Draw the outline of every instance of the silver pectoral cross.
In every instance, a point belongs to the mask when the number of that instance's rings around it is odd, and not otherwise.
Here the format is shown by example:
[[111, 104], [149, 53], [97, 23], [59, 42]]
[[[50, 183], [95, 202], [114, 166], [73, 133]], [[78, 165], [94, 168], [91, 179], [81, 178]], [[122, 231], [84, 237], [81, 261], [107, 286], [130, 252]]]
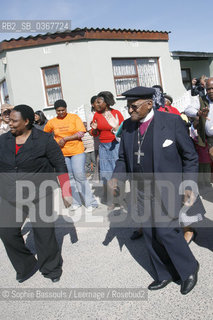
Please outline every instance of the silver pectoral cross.
[[139, 150], [137, 150], [139, 151], [134, 153], [136, 156], [137, 154], [137, 164], [140, 164], [140, 157], [145, 155], [144, 154], [144, 153]]

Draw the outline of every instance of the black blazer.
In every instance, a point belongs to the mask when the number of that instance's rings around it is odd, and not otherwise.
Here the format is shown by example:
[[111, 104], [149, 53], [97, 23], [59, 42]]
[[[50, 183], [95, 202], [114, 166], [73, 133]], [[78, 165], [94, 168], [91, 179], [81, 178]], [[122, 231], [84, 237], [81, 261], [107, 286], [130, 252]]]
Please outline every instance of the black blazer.
[[[173, 217], [177, 217], [182, 205], [182, 191], [180, 187], [183, 180], [193, 180], [196, 185], [198, 170], [198, 157], [193, 144], [189, 136], [184, 123], [180, 116], [157, 111], [154, 112], [153, 145], [153, 156], [154, 176], [157, 187], [158, 186], [161, 191], [165, 180], [167, 183], [168, 191], [170, 191], [169, 202], [166, 193], [161, 193], [161, 200], [169, 215]], [[134, 138], [138, 128], [138, 123], [132, 121], [131, 118], [125, 120], [123, 125], [119, 153], [119, 158], [116, 163], [113, 176], [119, 179], [119, 177], [125, 177], [126, 172], [130, 175], [133, 171], [133, 156]]]
[[60, 148], [54, 139], [52, 134], [46, 133], [33, 127], [32, 132], [23, 146], [18, 151], [17, 156], [15, 153], [15, 138], [10, 131], [0, 136], [0, 195], [10, 201], [14, 201], [16, 197], [16, 182], [22, 180], [28, 180], [32, 182], [36, 185], [36, 189], [44, 180], [55, 180], [57, 173], [66, 173], [67, 171], [65, 160]]

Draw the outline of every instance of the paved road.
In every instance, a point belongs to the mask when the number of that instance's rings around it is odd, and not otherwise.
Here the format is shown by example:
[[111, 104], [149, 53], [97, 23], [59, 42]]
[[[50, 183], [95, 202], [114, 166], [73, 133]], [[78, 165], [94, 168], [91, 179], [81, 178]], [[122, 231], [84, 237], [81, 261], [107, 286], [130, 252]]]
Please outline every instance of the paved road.
[[[104, 220], [98, 223], [91, 222], [92, 217], [82, 207], [72, 218], [66, 210], [58, 216], [56, 232], [58, 241], [62, 247], [62, 253], [64, 261], [61, 281], [55, 284], [45, 278], [38, 272], [30, 279], [22, 284], [18, 284], [15, 279], [15, 273], [8, 259], [2, 244], [0, 242], [0, 272], [1, 276], [0, 295], [0, 306], [1, 314], [0, 319], [64, 319], [142, 319], [146, 320], [175, 319], [196, 319], [209, 320], [213, 319], [213, 231], [213, 206], [210, 200], [213, 199], [213, 193], [206, 193], [203, 201], [207, 211], [205, 222], [199, 230], [196, 242], [190, 245], [193, 252], [200, 264], [199, 281], [194, 290], [186, 296], [181, 296], [179, 285], [172, 283], [162, 290], [155, 292], [147, 292], [146, 288], [152, 281], [151, 275], [152, 271], [143, 238], [133, 242], [129, 238], [132, 232], [131, 228], [110, 227], [119, 219], [126, 219], [127, 213], [116, 210], [112, 213], [107, 212], [106, 206], [102, 205], [92, 215]], [[28, 220], [23, 230], [28, 246], [34, 251], [32, 234]], [[118, 299], [125, 294], [127, 298]], [[81, 223], [77, 221], [81, 214]], [[48, 296], [48, 300], [44, 296], [44, 292]], [[86, 297], [90, 300], [86, 302]]]

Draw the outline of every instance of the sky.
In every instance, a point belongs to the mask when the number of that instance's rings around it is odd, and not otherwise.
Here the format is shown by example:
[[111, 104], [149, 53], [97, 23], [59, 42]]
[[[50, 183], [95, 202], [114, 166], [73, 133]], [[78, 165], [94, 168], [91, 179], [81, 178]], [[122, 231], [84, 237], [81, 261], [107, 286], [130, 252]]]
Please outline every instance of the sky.
[[[53, 0], [49, 1], [45, 0], [0, 0], [1, 4], [0, 20], [71, 20], [71, 29], [88, 27], [101, 28], [119, 28], [162, 31], [172, 32], [169, 35], [169, 47], [170, 51], [190, 51], [213, 52], [213, 0], [202, 1], [198, 0], [145, 0], [104, 0]], [[0, 41], [12, 38], [18, 38], [21, 36], [28, 36], [29, 33], [10, 33], [0, 32]], [[36, 32], [31, 34], [35, 36]]]

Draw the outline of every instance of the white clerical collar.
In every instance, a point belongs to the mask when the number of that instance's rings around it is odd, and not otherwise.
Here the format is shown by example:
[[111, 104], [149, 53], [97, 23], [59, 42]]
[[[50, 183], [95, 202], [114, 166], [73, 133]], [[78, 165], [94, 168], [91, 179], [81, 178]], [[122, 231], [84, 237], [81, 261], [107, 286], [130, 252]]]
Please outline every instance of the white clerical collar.
[[154, 115], [153, 107], [149, 113], [148, 113], [146, 117], [140, 120], [141, 124], [143, 122], [145, 122], [151, 119]]

